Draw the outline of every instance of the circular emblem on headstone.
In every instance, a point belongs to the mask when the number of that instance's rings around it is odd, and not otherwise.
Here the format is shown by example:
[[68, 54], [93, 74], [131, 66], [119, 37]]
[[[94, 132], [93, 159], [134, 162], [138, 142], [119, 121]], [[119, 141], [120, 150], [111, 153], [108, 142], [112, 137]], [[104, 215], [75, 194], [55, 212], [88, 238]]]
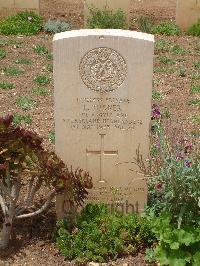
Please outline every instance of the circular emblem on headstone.
[[101, 93], [106, 92], [110, 92], [116, 90], [120, 86], [121, 86], [125, 79], [127, 74], [127, 67], [126, 63], [124, 59], [118, 52], [113, 49], [105, 47], [97, 48], [91, 50], [87, 53], [85, 55], [82, 59], [80, 65], [80, 74], [83, 81], [86, 86], [90, 89]]

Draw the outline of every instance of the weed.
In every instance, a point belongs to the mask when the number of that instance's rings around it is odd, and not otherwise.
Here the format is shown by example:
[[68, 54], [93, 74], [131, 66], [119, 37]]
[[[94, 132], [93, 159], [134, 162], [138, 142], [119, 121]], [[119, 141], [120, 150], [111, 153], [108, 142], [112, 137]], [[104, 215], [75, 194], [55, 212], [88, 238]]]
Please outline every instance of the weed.
[[36, 87], [32, 89], [32, 93], [36, 95], [45, 96], [49, 95], [50, 91], [49, 93], [49, 90], [43, 87]]
[[55, 132], [53, 131], [48, 134], [48, 138], [51, 143], [55, 144]]
[[170, 44], [165, 40], [162, 39], [155, 42], [155, 50], [158, 52], [168, 52], [170, 49]]
[[158, 58], [161, 63], [166, 64], [175, 64], [175, 61], [172, 59], [166, 56], [161, 56]]
[[192, 82], [193, 81], [198, 80], [200, 79], [200, 72], [198, 71], [194, 72], [192, 72], [191, 77]]
[[154, 69], [154, 73], [157, 73], [170, 74], [174, 72], [174, 69], [173, 68], [165, 67], [155, 67]]
[[162, 118], [167, 118], [168, 120], [171, 116], [171, 113], [169, 109], [166, 107], [164, 107], [161, 111]]
[[173, 46], [170, 50], [171, 53], [173, 54], [180, 55], [184, 55], [189, 53], [191, 52], [181, 47], [177, 44]]
[[126, 29], [127, 27], [127, 19], [125, 13], [120, 9], [116, 11], [110, 10], [106, 8], [105, 8], [102, 10], [96, 7], [92, 6], [88, 8], [90, 12], [88, 19], [87, 20], [87, 27], [90, 28], [109, 29]]
[[48, 53], [47, 56], [47, 60], [51, 60], [49, 61], [53, 60], [53, 53]]
[[10, 45], [14, 46], [16, 48], [20, 48], [24, 46], [24, 42], [22, 41], [10, 40], [6, 40], [2, 39], [1, 41], [0, 39], [0, 47], [2, 47]]
[[200, 124], [200, 115], [196, 115], [194, 116], [193, 116], [192, 120], [194, 124], [199, 126]]
[[32, 123], [32, 119], [30, 115], [29, 114], [25, 115], [22, 115], [18, 113], [15, 113], [13, 116], [13, 124], [16, 126], [22, 125], [22, 124], [26, 125], [30, 125]]
[[13, 63], [18, 64], [24, 64], [29, 65], [27, 64], [32, 64], [32, 61], [30, 59], [23, 57], [19, 57], [13, 61]]
[[192, 106], [196, 106], [200, 107], [200, 99], [196, 98], [194, 99], [192, 99], [187, 103]]
[[158, 102], [162, 100], [164, 98], [162, 94], [162, 93], [159, 92], [155, 90], [153, 90], [152, 95], [153, 100]]
[[3, 70], [6, 75], [9, 76], [17, 76], [23, 73], [25, 71], [19, 68], [13, 67], [5, 67]]
[[178, 71], [178, 75], [181, 77], [186, 77], [187, 73], [186, 72], [186, 68], [184, 66], [180, 66]]
[[47, 65], [47, 69], [48, 71], [53, 72], [53, 63], [52, 65], [51, 63]]
[[161, 22], [161, 23], [155, 26], [152, 31], [155, 34], [161, 34], [169, 36], [179, 35], [181, 32], [180, 28], [175, 24], [172, 22]]
[[141, 32], [151, 33], [152, 31], [153, 24], [150, 18], [149, 17], [145, 17], [141, 16], [137, 21], [138, 27]]
[[198, 93], [200, 93], [200, 85], [196, 84], [198, 85], [192, 85], [190, 92], [193, 94]]
[[38, 33], [41, 29], [42, 25], [42, 21], [41, 17], [37, 15], [33, 12], [21, 12], [14, 16], [10, 16], [1, 21], [0, 22], [0, 34], [7, 35], [33, 35]]
[[38, 54], [39, 55], [43, 55], [48, 54], [48, 50], [45, 45], [40, 45], [39, 43], [37, 46], [36, 44], [33, 48], [34, 52]]
[[50, 83], [50, 78], [46, 76], [42, 75], [38, 75], [40, 76], [37, 76], [33, 79], [35, 83], [37, 83], [39, 85], [45, 85]]
[[195, 62], [194, 63], [195, 68], [196, 68], [200, 69], [200, 60]]
[[6, 57], [6, 51], [4, 49], [0, 49], [0, 60]]
[[62, 32], [71, 30], [71, 25], [69, 23], [58, 20], [54, 21], [56, 20], [49, 20], [49, 21], [45, 23], [44, 27], [43, 27], [45, 32], [48, 32], [53, 34]]
[[14, 84], [9, 82], [2, 81], [1, 83], [0, 81], [0, 89], [5, 90], [9, 90], [14, 88]]
[[35, 103], [31, 98], [24, 96], [26, 97], [21, 97], [21, 96], [17, 98], [16, 101], [16, 105], [24, 110], [26, 110], [32, 108], [35, 104]]

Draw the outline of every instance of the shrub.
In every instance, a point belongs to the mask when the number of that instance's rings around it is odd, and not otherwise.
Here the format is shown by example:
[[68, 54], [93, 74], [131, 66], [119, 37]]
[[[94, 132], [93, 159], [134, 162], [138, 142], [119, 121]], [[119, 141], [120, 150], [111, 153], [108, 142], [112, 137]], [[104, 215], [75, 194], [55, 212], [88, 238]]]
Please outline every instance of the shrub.
[[152, 243], [153, 235], [150, 230], [149, 225], [145, 219], [132, 214], [125, 215], [115, 212], [109, 211], [107, 206], [103, 204], [100, 205], [88, 204], [82, 211], [80, 215], [77, 219], [77, 226], [71, 233], [66, 221], [62, 221], [58, 223], [59, 227], [56, 242], [59, 249], [64, 256], [71, 260], [73, 259], [80, 260], [85, 262], [89, 261], [104, 262], [110, 259], [116, 258], [119, 256], [127, 254], [133, 254], [143, 247], [151, 243]]
[[[8, 116], [0, 119], [0, 202], [0, 206], [2, 210], [3, 218], [3, 225], [2, 230], [0, 233], [0, 248], [4, 248], [8, 245], [14, 221], [17, 219], [22, 219], [38, 215], [47, 209], [50, 205], [51, 201], [57, 193], [65, 193], [70, 199], [68, 205], [71, 210], [76, 210], [77, 206], [81, 205], [87, 194], [85, 187], [91, 187], [91, 181], [88, 174], [80, 170], [76, 170], [75, 172], [69, 171], [62, 161], [54, 153], [50, 153], [42, 148], [42, 139], [35, 133], [19, 127], [12, 126], [13, 116]], [[40, 201], [35, 204], [34, 200], [41, 187], [49, 188], [49, 194], [43, 192], [43, 201]]]
[[191, 153], [195, 146], [193, 147], [192, 143], [186, 139], [182, 139], [173, 147], [167, 142], [162, 129], [160, 125], [158, 124], [156, 131], [158, 137], [157, 142], [158, 151], [157, 164], [154, 169], [157, 169], [156, 173], [151, 174], [152, 178], [148, 181], [149, 189], [149, 200], [148, 204], [149, 208], [154, 210], [156, 214], [160, 214], [162, 212], [169, 212], [173, 217], [173, 223], [180, 227], [181, 224], [186, 225], [190, 224], [192, 225], [196, 225], [200, 222], [200, 218], [199, 214], [200, 210], [199, 204], [200, 194], [200, 155], [198, 149]]
[[87, 20], [87, 24], [88, 28], [110, 29], [126, 29], [127, 27], [127, 19], [125, 13], [120, 9], [119, 9], [116, 11], [110, 10], [106, 8], [102, 10], [96, 7], [92, 6], [90, 7], [89, 8], [90, 14]]
[[10, 16], [1, 21], [0, 22], [0, 34], [7, 35], [32, 35], [36, 34], [41, 30], [42, 26], [42, 21], [41, 17], [37, 15], [33, 12], [21, 12], [14, 16]]
[[200, 19], [199, 19], [196, 24], [193, 25], [189, 28], [188, 33], [194, 36], [200, 36]]
[[53, 34], [62, 32], [71, 30], [71, 25], [69, 23], [62, 21], [58, 20], [54, 21], [56, 20], [50, 20], [44, 24], [44, 28], [43, 26], [45, 32], [48, 32]]
[[180, 28], [174, 23], [172, 22], [161, 22], [161, 23], [155, 26], [152, 31], [155, 34], [163, 34], [169, 36], [179, 35], [181, 32]]

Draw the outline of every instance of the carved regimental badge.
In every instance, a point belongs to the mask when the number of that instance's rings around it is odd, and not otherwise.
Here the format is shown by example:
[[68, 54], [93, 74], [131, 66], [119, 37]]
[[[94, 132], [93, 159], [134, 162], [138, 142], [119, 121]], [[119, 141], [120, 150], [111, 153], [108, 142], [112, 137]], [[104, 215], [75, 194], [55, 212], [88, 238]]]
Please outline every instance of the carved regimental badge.
[[90, 89], [101, 93], [114, 91], [116, 89], [123, 83], [126, 77], [127, 73], [127, 66], [125, 61], [123, 57], [116, 51], [110, 48], [104, 47], [100, 47], [102, 48], [97, 48], [89, 51], [82, 59], [80, 65], [80, 74], [83, 81], [86, 86]]

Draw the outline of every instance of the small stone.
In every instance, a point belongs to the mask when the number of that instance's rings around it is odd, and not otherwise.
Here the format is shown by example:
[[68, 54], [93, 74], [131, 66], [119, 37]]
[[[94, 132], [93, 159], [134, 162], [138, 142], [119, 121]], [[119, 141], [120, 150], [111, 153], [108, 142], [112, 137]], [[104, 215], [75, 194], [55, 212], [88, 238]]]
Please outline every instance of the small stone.
[[90, 266], [100, 266], [100, 264], [99, 263], [91, 262], [87, 265]]

